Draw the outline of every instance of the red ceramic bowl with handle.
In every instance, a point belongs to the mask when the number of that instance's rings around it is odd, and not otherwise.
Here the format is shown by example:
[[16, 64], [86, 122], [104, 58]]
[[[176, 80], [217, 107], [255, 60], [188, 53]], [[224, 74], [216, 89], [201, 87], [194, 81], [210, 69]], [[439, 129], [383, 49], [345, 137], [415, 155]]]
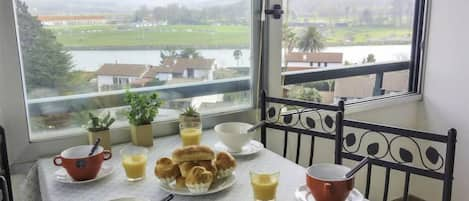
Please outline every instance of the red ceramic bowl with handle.
[[316, 201], [345, 201], [350, 193], [354, 187], [354, 177], [349, 178], [345, 178], [345, 174], [351, 169], [343, 165], [330, 164], [317, 164], [313, 165], [306, 169], [306, 180], [307, 186], [311, 192]]
[[102, 164], [104, 160], [108, 160], [112, 157], [112, 153], [108, 150], [104, 150], [102, 146], [98, 146], [94, 154], [90, 156], [88, 156], [93, 146], [94, 145], [83, 145], [81, 146], [72, 147], [61, 152], [61, 154], [55, 157], [54, 157], [53, 161], [56, 166], [61, 166], [66, 169], [67, 173], [76, 181], [83, 181], [92, 179], [96, 178], [96, 177], [100, 170]]

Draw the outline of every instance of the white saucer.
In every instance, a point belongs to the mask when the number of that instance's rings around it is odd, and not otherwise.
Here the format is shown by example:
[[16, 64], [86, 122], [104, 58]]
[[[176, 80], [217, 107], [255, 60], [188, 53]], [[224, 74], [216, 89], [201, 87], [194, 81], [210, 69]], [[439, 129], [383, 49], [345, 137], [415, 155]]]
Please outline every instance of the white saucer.
[[96, 178], [88, 180], [82, 181], [76, 181], [71, 178], [68, 174], [64, 168], [61, 168], [55, 172], [55, 180], [61, 183], [77, 184], [86, 183], [87, 183], [99, 180], [108, 176], [112, 174], [114, 170], [113, 166], [109, 165], [103, 163], [99, 172]]
[[214, 149], [219, 152], [224, 151], [229, 152], [231, 155], [236, 156], [241, 156], [250, 155], [258, 152], [264, 149], [264, 148], [263, 144], [257, 141], [253, 140], [251, 140], [247, 145], [243, 146], [243, 147], [241, 152], [235, 152], [231, 151], [228, 147], [221, 142], [219, 142], [214, 145]]
[[206, 195], [216, 193], [226, 189], [232, 186], [236, 183], [236, 175], [234, 171], [233, 174], [230, 176], [222, 179], [218, 179], [212, 184], [207, 192], [199, 193], [194, 193], [190, 192], [187, 188], [177, 188], [175, 182], [170, 183], [169, 185], [161, 183], [158, 180], [159, 187], [163, 190], [169, 193], [172, 193], [177, 195], [192, 196]]
[[[315, 201], [315, 200], [311, 193], [306, 185], [301, 185], [295, 192], [295, 197], [297, 201]], [[364, 197], [357, 189], [353, 189], [350, 193], [346, 201], [368, 201], [368, 200], [364, 198]]]

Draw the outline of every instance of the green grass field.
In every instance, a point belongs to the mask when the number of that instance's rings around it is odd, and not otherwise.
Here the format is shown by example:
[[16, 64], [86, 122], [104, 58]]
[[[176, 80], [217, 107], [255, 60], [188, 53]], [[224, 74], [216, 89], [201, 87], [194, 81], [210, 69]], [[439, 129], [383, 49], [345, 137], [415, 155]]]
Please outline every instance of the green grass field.
[[[128, 26], [106, 25], [77, 25], [73, 26], [59, 26], [47, 27], [55, 33], [59, 42], [68, 48], [73, 49], [100, 49], [105, 48], [112, 49], [116, 49], [162, 48], [168, 46], [179, 48], [191, 47], [198, 48], [245, 48], [249, 47], [250, 39], [250, 30], [249, 26], [233, 25], [212, 26], [208, 25], [175, 25], [139, 28]], [[401, 28], [379, 27], [349, 27], [345, 28], [336, 28], [327, 30], [324, 34], [326, 39], [326, 46], [347, 45], [388, 44], [405, 43], [410, 41], [411, 33], [409, 29]], [[298, 32], [302, 31], [297, 29]]]
[[326, 36], [326, 44], [353, 44], [357, 45], [372, 44], [384, 44], [403, 43], [410, 42], [412, 33], [410, 29], [400, 28], [378, 27], [354, 27], [350, 28], [345, 28], [335, 29], [331, 34]]
[[203, 25], [191, 26], [178, 25], [172, 26], [148, 27], [143, 28], [125, 27], [121, 27], [110, 25], [102, 25], [100, 26], [83, 26], [53, 27], [51, 28], [55, 33], [59, 41], [67, 47], [73, 48], [126, 47], [166, 47], [164, 46], [181, 47], [213, 48], [232, 47], [249, 47], [250, 35], [248, 26], [207, 26]]

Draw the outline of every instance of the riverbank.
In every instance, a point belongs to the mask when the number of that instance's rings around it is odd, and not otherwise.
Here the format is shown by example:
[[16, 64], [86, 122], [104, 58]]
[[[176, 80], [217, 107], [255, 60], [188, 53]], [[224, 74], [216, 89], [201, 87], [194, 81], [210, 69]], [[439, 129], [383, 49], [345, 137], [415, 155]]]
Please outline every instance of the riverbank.
[[[130, 51], [149, 50], [161, 50], [169, 47], [176, 50], [181, 50], [189, 46], [170, 46], [166, 45], [164, 46], [105, 46], [85, 47], [81, 47], [65, 46], [64, 49], [71, 51], [119, 51], [126, 50]], [[367, 46], [371, 46], [404, 45], [408, 45], [412, 41], [374, 41], [376, 42], [353, 43], [340, 43], [326, 44], [326, 47], [330, 48], [339, 47]], [[233, 49], [248, 49], [250, 46], [190, 46], [191, 48], [200, 49], [210, 49], [214, 50]]]
[[[179, 49], [187, 48], [189, 47], [199, 49], [245, 49], [250, 47], [251, 38], [250, 27], [247, 25], [173, 25], [142, 27], [135, 27], [128, 25], [69, 25], [67, 26], [55, 26], [47, 28], [54, 32], [58, 40], [67, 50], [159, 50], [168, 47]], [[403, 44], [409, 44], [411, 39], [410, 30], [405, 28], [381, 27], [373, 27], [362, 26], [358, 27], [343, 27], [324, 30], [325, 47], [340, 46], [390, 45]], [[301, 34], [301, 30], [297, 30], [298, 37]]]

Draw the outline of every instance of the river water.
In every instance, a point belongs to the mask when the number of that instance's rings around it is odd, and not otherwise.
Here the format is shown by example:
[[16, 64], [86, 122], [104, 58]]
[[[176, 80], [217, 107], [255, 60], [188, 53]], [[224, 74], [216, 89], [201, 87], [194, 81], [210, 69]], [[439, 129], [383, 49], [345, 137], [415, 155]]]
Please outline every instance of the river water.
[[[157, 65], [161, 62], [160, 54], [160, 50], [83, 50], [78, 51], [70, 51], [70, 53], [73, 57], [74, 66], [74, 70], [91, 71], [96, 71], [102, 64], [107, 63], [138, 64], [146, 64]], [[411, 45], [374, 45], [372, 46], [345, 46], [329, 47], [324, 49], [323, 52], [342, 52], [344, 55], [344, 61], [348, 61], [352, 63], [359, 63], [370, 54], [374, 54], [377, 62], [395, 61], [408, 60], [410, 57]], [[217, 66], [224, 67], [249, 66], [250, 62], [250, 49], [242, 49], [242, 55], [239, 60], [236, 60], [233, 55], [234, 49], [202, 49], [198, 50], [203, 57], [216, 59]]]

